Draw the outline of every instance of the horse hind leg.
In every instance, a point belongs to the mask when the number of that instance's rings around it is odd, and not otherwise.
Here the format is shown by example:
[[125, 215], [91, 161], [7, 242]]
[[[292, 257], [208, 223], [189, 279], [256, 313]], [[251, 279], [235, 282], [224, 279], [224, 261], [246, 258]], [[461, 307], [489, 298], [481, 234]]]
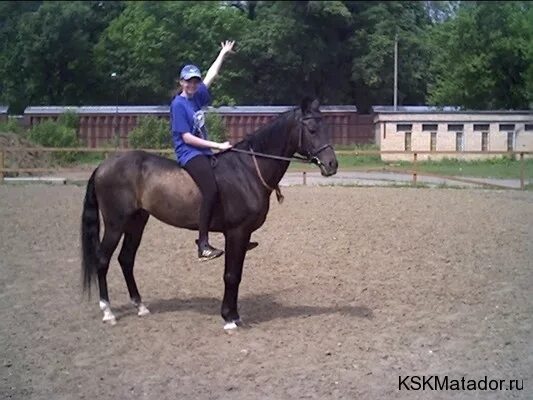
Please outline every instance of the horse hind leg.
[[111, 310], [107, 285], [107, 274], [111, 257], [117, 246], [123, 233], [116, 229], [110, 229], [106, 227], [100, 247], [98, 272], [97, 270], [100, 295], [100, 303], [99, 301], [100, 308], [103, 313], [103, 322], [109, 323], [112, 325], [116, 324], [116, 318]]
[[124, 239], [121, 251], [119, 255], [118, 260], [121, 266], [128, 289], [132, 304], [137, 307], [139, 316], [143, 316], [150, 313], [148, 309], [143, 303], [136, 284], [133, 272], [135, 257], [142, 238], [144, 229], [149, 217], [148, 211], [140, 210], [131, 216], [126, 226]]

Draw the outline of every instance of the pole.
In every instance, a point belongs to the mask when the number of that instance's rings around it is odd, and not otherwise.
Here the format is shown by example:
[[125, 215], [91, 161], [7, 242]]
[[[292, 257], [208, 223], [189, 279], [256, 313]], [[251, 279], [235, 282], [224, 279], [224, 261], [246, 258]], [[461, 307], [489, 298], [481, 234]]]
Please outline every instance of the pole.
[[412, 170], [413, 176], [413, 185], [416, 186], [417, 184], [417, 154], [415, 151], [414, 155], [413, 166], [413, 172]]
[[303, 185], [306, 185], [306, 171], [303, 171]]
[[4, 166], [4, 154], [5, 154], [3, 149], [0, 149], [0, 183], [1, 185], [4, 181], [4, 170], [3, 172]]
[[118, 148], [120, 143], [119, 138], [119, 122], [118, 103], [118, 91], [117, 89], [116, 100], [116, 104], [115, 123], [115, 133], [114, 131], [115, 137], [115, 143], [117, 148]]
[[525, 171], [524, 158], [524, 154], [522, 151], [520, 154], [520, 186], [521, 190], [525, 190]]
[[119, 148], [118, 127], [118, 109], [119, 93], [119, 89], [117, 80], [119, 75], [115, 72], [111, 72], [111, 77], [114, 82], [115, 90], [115, 103], [116, 107], [115, 112], [114, 124], [113, 129], [114, 127], [114, 132], [115, 148]]
[[394, 111], [398, 111], [398, 35], [397, 32], [394, 38]]

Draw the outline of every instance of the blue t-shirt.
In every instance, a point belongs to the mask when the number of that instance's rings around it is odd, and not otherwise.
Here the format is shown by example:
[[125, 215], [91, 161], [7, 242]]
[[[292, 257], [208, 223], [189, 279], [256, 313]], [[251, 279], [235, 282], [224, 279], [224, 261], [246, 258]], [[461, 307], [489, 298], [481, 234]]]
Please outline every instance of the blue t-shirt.
[[205, 116], [202, 108], [210, 104], [211, 98], [208, 89], [204, 83], [200, 83], [197, 91], [191, 99], [187, 98], [177, 94], [172, 101], [170, 109], [170, 118], [172, 137], [177, 160], [183, 166], [190, 160], [198, 155], [213, 155], [211, 149], [207, 148], [199, 148], [186, 144], [183, 140], [182, 135], [187, 132], [203, 139], [207, 139], [207, 130], [205, 124]]

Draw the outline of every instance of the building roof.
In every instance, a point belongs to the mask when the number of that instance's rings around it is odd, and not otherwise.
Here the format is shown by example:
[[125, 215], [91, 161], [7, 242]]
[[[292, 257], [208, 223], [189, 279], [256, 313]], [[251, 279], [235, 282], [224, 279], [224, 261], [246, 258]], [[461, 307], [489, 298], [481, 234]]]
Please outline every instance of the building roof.
[[387, 105], [376, 105], [371, 107], [375, 113], [380, 113], [384, 114], [388, 113], [403, 114], [405, 113], [410, 114], [425, 114], [429, 113], [434, 114], [489, 114], [487, 115], [496, 114], [518, 114], [522, 115], [527, 114], [533, 114], [533, 110], [467, 110], [457, 106], [445, 106], [441, 107], [433, 106], [398, 106], [396, 111], [393, 106]]
[[[295, 108], [295, 106], [221, 106], [223, 107], [213, 108], [213, 109], [220, 113], [229, 114], [249, 114], [247, 113], [256, 114], [278, 114]], [[320, 108], [322, 112], [357, 112], [356, 106], [350, 105], [333, 105], [329, 106], [323, 105]]]
[[[25, 109], [24, 114], [54, 115], [61, 114], [68, 111], [72, 111], [81, 114], [165, 114], [169, 112], [169, 105], [161, 105], [159, 106], [83, 106], [79, 107], [73, 106], [30, 106]], [[214, 107], [209, 107], [210, 110], [225, 114], [278, 114], [294, 108], [294, 106], [224, 106], [216, 108]], [[356, 106], [337, 105], [339, 106], [321, 106], [321, 112], [357, 112]]]
[[31, 114], [52, 115], [61, 114], [68, 111], [72, 111], [81, 114], [140, 114], [145, 113], [149, 114], [160, 113], [168, 113], [169, 109], [169, 106], [79, 106], [81, 107], [73, 106], [30, 106], [25, 109], [24, 114]]

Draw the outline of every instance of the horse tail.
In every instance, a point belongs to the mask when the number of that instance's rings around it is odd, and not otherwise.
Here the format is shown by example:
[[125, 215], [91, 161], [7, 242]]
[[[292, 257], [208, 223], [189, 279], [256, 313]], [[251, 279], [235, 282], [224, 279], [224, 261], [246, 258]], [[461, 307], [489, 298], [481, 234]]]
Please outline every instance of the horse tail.
[[90, 178], [87, 184], [86, 192], [83, 207], [81, 222], [81, 237], [82, 259], [82, 270], [83, 292], [87, 291], [90, 297], [91, 284], [96, 277], [98, 266], [98, 252], [100, 244], [100, 231], [99, 210], [95, 187], [95, 176], [97, 169], [95, 169]]

